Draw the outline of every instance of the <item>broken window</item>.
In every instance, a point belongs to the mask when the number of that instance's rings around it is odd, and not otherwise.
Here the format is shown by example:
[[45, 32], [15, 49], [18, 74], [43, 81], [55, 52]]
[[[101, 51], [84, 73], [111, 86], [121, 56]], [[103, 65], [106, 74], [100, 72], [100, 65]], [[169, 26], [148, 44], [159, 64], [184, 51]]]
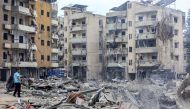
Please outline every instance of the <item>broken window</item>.
[[24, 61], [24, 53], [19, 53], [19, 55], [20, 61]]
[[132, 34], [129, 34], [129, 39], [132, 39]]
[[138, 21], [143, 21], [143, 16], [139, 16], [138, 19]]
[[73, 44], [72, 43], [72, 48], [75, 49], [77, 47]]
[[132, 21], [129, 21], [128, 24], [129, 27], [133, 26], [132, 25]]
[[156, 20], [156, 15], [151, 15], [151, 20], [154, 21]]
[[122, 58], [122, 61], [126, 61], [126, 57], [124, 55]]
[[175, 56], [175, 60], [178, 61], [179, 60], [179, 56]]
[[174, 31], [174, 35], [178, 35], [178, 30], [176, 28]]
[[76, 59], [76, 57], [73, 57], [73, 61], [77, 60]]
[[157, 59], [157, 56], [152, 56], [152, 59], [155, 60]]
[[84, 21], [82, 21], [82, 25], [85, 25], [87, 23]]
[[47, 13], [47, 17], [50, 17], [50, 13], [48, 11]]
[[23, 6], [22, 7], [25, 5], [23, 4], [25, 3], [21, 2], [20, 1], [19, 6]]
[[123, 30], [122, 35], [125, 35], [125, 31], [124, 32]]
[[139, 29], [139, 33], [142, 34], [144, 30], [143, 29]]
[[8, 0], [4, 0], [4, 3], [8, 3]]
[[128, 9], [131, 9], [132, 8], [132, 4], [130, 2], [128, 5]]
[[3, 52], [3, 59], [7, 59], [7, 53], [5, 52]]
[[41, 30], [44, 31], [45, 29], [43, 24], [41, 24]]
[[86, 57], [82, 57], [82, 60], [85, 61], [86, 61]]
[[125, 23], [125, 19], [121, 19], [121, 23]]
[[178, 18], [176, 17], [174, 17], [174, 23], [178, 23]]
[[129, 52], [132, 52], [132, 47], [129, 47]]
[[41, 15], [44, 15], [44, 10], [41, 10]]
[[73, 34], [73, 38], [77, 37], [76, 36], [76, 34]]
[[82, 37], [85, 37], [86, 35], [86, 33], [82, 33]]
[[44, 40], [41, 40], [41, 45], [44, 46]]
[[131, 67], [132, 63], [132, 60], [129, 60], [129, 64]]
[[67, 38], [65, 38], [65, 43], [67, 43]]
[[4, 40], [8, 40], [8, 33], [3, 33], [3, 38]]
[[86, 48], [86, 45], [82, 45], [82, 48]]
[[126, 48], [126, 44], [122, 44], [122, 48]]
[[156, 33], [156, 28], [152, 27], [151, 29], [151, 33], [154, 34]]
[[44, 60], [44, 55], [41, 55], [41, 60]]
[[179, 46], [179, 42], [175, 42], [175, 48], [178, 48]]
[[4, 21], [8, 21], [8, 15], [6, 14], [4, 14]]
[[15, 17], [11, 17], [11, 24], [16, 24], [14, 23], [15, 21]]
[[47, 31], [50, 31], [50, 26], [47, 26]]
[[19, 20], [19, 24], [23, 25], [23, 19], [20, 18]]
[[48, 54], [47, 59], [47, 61], [50, 61], [50, 56]]
[[47, 46], [50, 46], [50, 41], [47, 41]]
[[19, 43], [23, 43], [24, 42], [23, 37], [24, 36], [19, 36]]

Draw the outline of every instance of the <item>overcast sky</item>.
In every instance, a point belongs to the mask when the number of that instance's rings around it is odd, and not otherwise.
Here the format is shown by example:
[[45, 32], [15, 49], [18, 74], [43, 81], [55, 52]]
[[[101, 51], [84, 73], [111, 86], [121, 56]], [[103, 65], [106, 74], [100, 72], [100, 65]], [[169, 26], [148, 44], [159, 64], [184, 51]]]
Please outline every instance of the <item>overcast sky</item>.
[[[104, 15], [108, 12], [110, 11], [108, 10], [114, 7], [118, 6], [127, 1], [129, 0], [57, 0], [58, 2], [59, 11], [58, 15], [61, 16], [59, 15], [63, 15], [63, 10], [62, 12], [61, 8], [69, 4], [77, 4], [88, 5], [88, 6], [87, 10], [90, 11], [91, 11], [96, 14], [100, 14]], [[176, 9], [179, 9], [185, 12], [187, 12], [188, 9], [190, 9], [190, 0], [176, 0]]]

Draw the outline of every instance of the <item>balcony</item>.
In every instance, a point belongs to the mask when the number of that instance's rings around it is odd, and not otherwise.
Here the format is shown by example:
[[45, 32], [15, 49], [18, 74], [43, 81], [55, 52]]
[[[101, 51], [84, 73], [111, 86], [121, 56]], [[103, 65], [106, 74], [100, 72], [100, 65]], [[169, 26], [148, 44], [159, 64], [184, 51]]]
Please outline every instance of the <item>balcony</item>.
[[22, 62], [12, 63], [11, 62], [11, 66], [14, 67], [37, 67], [37, 62], [26, 62], [20, 61]]
[[82, 61], [78, 60], [79, 61], [74, 61], [72, 62], [72, 66], [87, 66], [87, 62], [86, 61]]
[[18, 6], [12, 6], [4, 5], [4, 9], [9, 11], [13, 11], [18, 12], [21, 14], [29, 16], [33, 16], [31, 15], [37, 16], [36, 11], [32, 10], [34, 12], [31, 13], [30, 9], [26, 7]]
[[126, 63], [121, 63], [113, 62], [109, 62], [107, 66], [108, 67], [113, 67], [126, 68], [124, 67], [128, 64]]
[[140, 67], [148, 67], [159, 66], [158, 61], [156, 60], [140, 60], [138, 64], [139, 64]]
[[11, 67], [11, 62], [3, 62], [3, 67]]
[[72, 55], [87, 55], [87, 53], [86, 49], [73, 49], [72, 51]]
[[11, 44], [9, 43], [4, 43], [3, 47], [6, 48], [11, 48]]
[[140, 27], [147, 26], [156, 25], [157, 23], [157, 21], [155, 20], [148, 20], [146, 21], [136, 21], [136, 27]]
[[109, 55], [122, 54], [128, 54], [128, 50], [123, 48], [122, 50], [122, 48], [120, 49], [112, 50], [108, 50], [107, 54]]
[[128, 38], [124, 36], [114, 36], [116, 37], [110, 36], [112, 37], [107, 37], [107, 41], [108, 43], [117, 42], [128, 42]]
[[127, 29], [127, 23], [119, 23], [115, 24], [117, 23], [111, 23], [113, 24], [108, 24], [108, 30], [112, 30], [121, 29]]
[[17, 24], [9, 25], [11, 24], [5, 24], [4, 27], [5, 29], [9, 29], [12, 30], [10, 29], [14, 30], [27, 31], [25, 32], [35, 33], [36, 32], [35, 27], [23, 25]]
[[136, 48], [136, 53], [154, 53], [158, 52], [157, 48], [155, 47], [142, 47], [140, 48]]
[[154, 34], [148, 33], [146, 34], [139, 34], [137, 35], [136, 40], [149, 39], [155, 39], [156, 37], [156, 35]]
[[87, 38], [86, 37], [78, 36], [79, 37], [72, 38], [71, 41], [73, 43], [86, 43]]
[[52, 39], [59, 39], [58, 35], [54, 33], [52, 35]]
[[63, 56], [64, 55], [63, 51], [59, 51], [58, 55], [61, 56]]
[[57, 62], [52, 62], [51, 65], [51, 67], [59, 67], [59, 63]]
[[[12, 43], [12, 44], [11, 48], [16, 49], [29, 49], [29, 44], [21, 43]], [[33, 50], [37, 50], [37, 49], [36, 45], [32, 45], [31, 48]]]
[[52, 48], [51, 51], [53, 53], [59, 53], [59, 49], [57, 48]]
[[56, 19], [52, 19], [51, 21], [52, 25], [58, 26], [58, 21]]
[[85, 13], [76, 13], [70, 16], [72, 17], [69, 18], [74, 19], [84, 19], [86, 17]]
[[83, 24], [79, 25], [73, 26], [71, 28], [71, 31], [82, 31], [86, 30], [86, 25], [81, 25]]

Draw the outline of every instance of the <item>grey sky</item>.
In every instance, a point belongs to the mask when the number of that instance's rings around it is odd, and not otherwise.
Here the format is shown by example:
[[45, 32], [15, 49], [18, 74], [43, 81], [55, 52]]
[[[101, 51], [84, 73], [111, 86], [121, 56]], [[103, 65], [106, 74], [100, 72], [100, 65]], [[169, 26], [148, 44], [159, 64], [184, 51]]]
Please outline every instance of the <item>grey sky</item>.
[[[129, 0], [57, 0], [58, 2], [59, 12], [58, 16], [63, 15], [63, 10], [62, 12], [61, 8], [69, 4], [77, 4], [88, 5], [87, 11], [91, 11], [96, 14], [100, 14], [104, 15], [108, 12], [110, 11], [108, 10], [114, 7], [118, 6], [127, 1]], [[176, 0], [176, 5], [176, 9], [183, 10], [181, 11], [187, 12], [188, 9], [190, 9], [190, 0]]]

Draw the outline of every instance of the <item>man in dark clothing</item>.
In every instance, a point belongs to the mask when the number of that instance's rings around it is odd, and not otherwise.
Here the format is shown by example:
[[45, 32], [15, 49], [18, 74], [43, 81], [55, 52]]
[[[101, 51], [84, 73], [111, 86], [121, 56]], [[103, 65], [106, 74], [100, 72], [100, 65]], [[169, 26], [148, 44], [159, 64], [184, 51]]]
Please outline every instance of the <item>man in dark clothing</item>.
[[14, 83], [13, 76], [11, 75], [8, 80], [6, 84], [6, 86], [7, 92], [13, 91], [12, 90], [14, 87]]
[[15, 89], [13, 95], [14, 96], [16, 96], [16, 93], [18, 93], [18, 97], [20, 97], [21, 85], [21, 83], [19, 70], [18, 68], [17, 70], [14, 74], [14, 78], [13, 76], [14, 80]]

